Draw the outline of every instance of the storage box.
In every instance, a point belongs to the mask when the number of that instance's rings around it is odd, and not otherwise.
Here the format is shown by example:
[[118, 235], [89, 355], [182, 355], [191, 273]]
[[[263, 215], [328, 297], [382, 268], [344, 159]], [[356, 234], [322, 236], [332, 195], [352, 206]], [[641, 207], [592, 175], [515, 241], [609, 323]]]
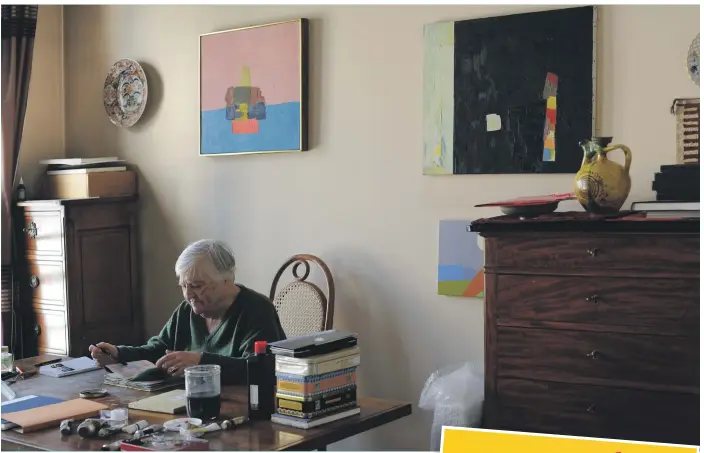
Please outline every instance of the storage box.
[[699, 138], [700, 128], [700, 98], [691, 98], [689, 99], [675, 99], [671, 108], [671, 113], [676, 116], [676, 139], [677, 149], [676, 160], [677, 164], [700, 164], [700, 142]]
[[132, 195], [136, 193], [136, 174], [132, 171], [120, 171], [116, 172], [98, 172], [79, 174], [47, 175], [47, 195], [49, 198], [62, 199], [100, 197], [123, 196]]

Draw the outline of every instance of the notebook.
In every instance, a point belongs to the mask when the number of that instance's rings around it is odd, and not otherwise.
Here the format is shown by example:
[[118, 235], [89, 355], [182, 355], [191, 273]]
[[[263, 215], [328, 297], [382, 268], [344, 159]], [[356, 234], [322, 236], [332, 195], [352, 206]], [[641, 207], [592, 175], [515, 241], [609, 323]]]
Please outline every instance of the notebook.
[[101, 368], [93, 359], [86, 357], [81, 357], [79, 358], [73, 359], [57, 363], [50, 365], [46, 365], [39, 368], [39, 374], [59, 378], [69, 376], [101, 369]]
[[109, 372], [104, 379], [104, 384], [136, 390], [149, 392], [158, 391], [181, 386], [184, 384], [184, 377], [171, 377], [162, 369], [157, 367], [151, 362], [143, 360], [141, 361], [128, 362], [127, 365], [115, 364], [107, 365], [106, 368]]
[[[43, 396], [29, 395], [27, 396], [21, 397], [14, 400], [3, 402], [0, 406], [0, 410], [3, 415], [7, 414], [50, 405], [62, 402], [65, 400], [57, 398]], [[17, 427], [17, 425], [2, 418], [1, 430], [5, 430]]]
[[270, 343], [270, 350], [272, 354], [298, 358], [308, 357], [330, 353], [353, 347], [357, 345], [357, 334], [335, 330], [327, 330], [310, 335], [297, 337]]
[[107, 385], [126, 388], [134, 390], [149, 392], [154, 392], [184, 386], [185, 381], [183, 376], [171, 377], [165, 380], [149, 381], [132, 381], [128, 379], [112, 378], [110, 374], [107, 374], [104, 380], [104, 384]]
[[169, 376], [163, 369], [156, 367], [156, 365], [149, 361], [144, 360], [128, 362], [126, 365], [118, 364], [106, 365], [107, 370], [114, 375], [110, 378], [118, 378], [131, 381], [160, 381], [165, 379]]
[[149, 397], [129, 403], [128, 408], [130, 409], [171, 414], [177, 414], [186, 412], [186, 399], [185, 390], [180, 389], [174, 390], [162, 394]]
[[60, 425], [61, 420], [72, 418], [77, 419], [82, 419], [99, 416], [100, 410], [110, 409], [106, 405], [82, 398], [78, 398], [45, 406], [9, 413], [7, 414], [3, 413], [3, 419], [18, 426], [14, 430], [20, 433], [26, 433]]

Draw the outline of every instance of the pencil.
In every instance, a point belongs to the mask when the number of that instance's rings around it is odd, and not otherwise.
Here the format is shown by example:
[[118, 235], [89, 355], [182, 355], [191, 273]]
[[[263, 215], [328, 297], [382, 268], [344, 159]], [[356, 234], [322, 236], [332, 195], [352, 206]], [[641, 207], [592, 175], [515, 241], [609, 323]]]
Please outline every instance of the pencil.
[[110, 353], [104, 349], [100, 347], [94, 345], [95, 347], [99, 349], [105, 354], [114, 360], [118, 363], [124, 366], [127, 366], [127, 363], [125, 361], [121, 361], [119, 360], [114, 356]]

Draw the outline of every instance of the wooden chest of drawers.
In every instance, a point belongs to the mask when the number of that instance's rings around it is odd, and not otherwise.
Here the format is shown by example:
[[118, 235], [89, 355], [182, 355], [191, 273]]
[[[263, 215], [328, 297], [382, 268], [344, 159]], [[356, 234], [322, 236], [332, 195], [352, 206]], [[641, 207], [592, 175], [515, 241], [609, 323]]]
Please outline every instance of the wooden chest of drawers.
[[484, 426], [490, 429], [699, 445], [699, 220], [649, 221], [640, 220], [600, 221], [560, 220], [560, 213], [542, 218], [524, 221], [502, 217], [477, 221], [471, 227], [485, 238], [486, 305], [485, 344], [486, 387]]
[[26, 356], [47, 353], [75, 356], [85, 355], [89, 345], [99, 341], [108, 341], [118, 344], [140, 344], [142, 337], [141, 309], [138, 296], [137, 253], [136, 196], [88, 199], [19, 202], [20, 213], [16, 231], [20, 232], [19, 249], [22, 255], [16, 269], [19, 285]]

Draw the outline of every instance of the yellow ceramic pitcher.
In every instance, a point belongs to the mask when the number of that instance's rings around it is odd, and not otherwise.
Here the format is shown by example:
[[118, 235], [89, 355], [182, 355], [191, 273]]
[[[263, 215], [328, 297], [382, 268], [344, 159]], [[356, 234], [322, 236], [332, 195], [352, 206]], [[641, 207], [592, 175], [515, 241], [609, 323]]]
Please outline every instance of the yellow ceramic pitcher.
[[[608, 146], [613, 137], [594, 137], [590, 140], [581, 141], [580, 145], [584, 151], [584, 155], [581, 167], [575, 177], [574, 184], [575, 193], [579, 202], [587, 212], [602, 214], [616, 213], [620, 210], [629, 194], [631, 186], [631, 179], [629, 173], [631, 162], [631, 151], [626, 145], [618, 145]], [[625, 155], [625, 165], [621, 165], [608, 159], [607, 153], [621, 148]]]

